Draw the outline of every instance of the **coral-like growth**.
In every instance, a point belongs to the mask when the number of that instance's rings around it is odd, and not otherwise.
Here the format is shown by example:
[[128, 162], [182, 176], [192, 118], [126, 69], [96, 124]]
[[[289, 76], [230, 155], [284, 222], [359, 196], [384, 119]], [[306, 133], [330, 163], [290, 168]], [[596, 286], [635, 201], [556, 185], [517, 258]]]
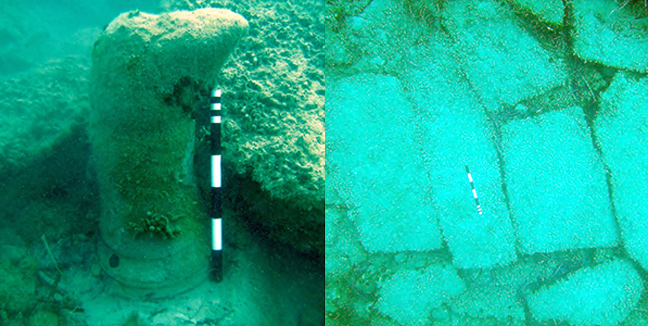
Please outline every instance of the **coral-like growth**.
[[168, 217], [160, 213], [156, 213], [148, 211], [145, 217], [140, 219], [140, 223], [130, 222], [129, 225], [137, 235], [145, 234], [158, 235], [165, 239], [173, 238], [180, 234], [181, 230], [181, 226], [172, 224], [171, 222], [177, 220], [179, 216]]

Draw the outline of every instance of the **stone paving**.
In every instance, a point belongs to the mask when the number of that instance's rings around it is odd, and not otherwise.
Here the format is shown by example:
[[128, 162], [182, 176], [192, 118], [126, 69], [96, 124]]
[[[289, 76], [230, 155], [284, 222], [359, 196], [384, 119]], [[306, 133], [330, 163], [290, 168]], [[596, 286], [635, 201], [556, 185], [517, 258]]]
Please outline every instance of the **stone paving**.
[[648, 304], [643, 287], [648, 266], [648, 210], [643, 203], [648, 157], [642, 149], [648, 145], [648, 60], [646, 55], [648, 12], [641, 1], [583, 0], [563, 1], [497, 0], [441, 1], [375, 0], [351, 7], [346, 0], [327, 0], [327, 124], [326, 161], [327, 250], [326, 325], [635, 325], [648, 324]]

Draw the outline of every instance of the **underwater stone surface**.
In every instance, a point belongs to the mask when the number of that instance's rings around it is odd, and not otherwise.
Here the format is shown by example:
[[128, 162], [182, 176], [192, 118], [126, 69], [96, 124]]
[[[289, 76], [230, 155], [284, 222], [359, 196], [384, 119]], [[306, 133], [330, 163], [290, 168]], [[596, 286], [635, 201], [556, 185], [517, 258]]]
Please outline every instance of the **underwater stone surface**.
[[510, 287], [487, 285], [470, 287], [457, 298], [458, 303], [451, 305], [454, 311], [468, 315], [477, 318], [495, 318], [499, 320], [511, 320], [513, 325], [522, 324], [525, 318], [524, 313], [524, 308], [520, 303], [518, 299], [518, 289]]
[[[470, 89], [465, 79], [460, 78], [460, 68], [446, 39], [438, 37], [426, 45], [409, 51], [413, 58], [419, 58], [418, 65], [405, 71], [403, 75], [408, 93], [417, 114], [413, 121], [416, 126], [415, 136], [418, 153], [412, 159], [420, 156], [423, 160], [435, 214], [439, 218], [445, 240], [453, 257], [453, 264], [460, 268], [481, 268], [507, 264], [516, 260], [515, 237], [502, 190], [497, 152], [492, 140], [494, 130], [487, 122], [484, 109]], [[466, 164], [470, 170], [483, 212], [479, 215], [465, 169]]]
[[0, 257], [0, 299], [3, 303], [0, 307], [0, 322], [4, 322], [8, 314], [12, 316], [23, 312], [32, 310], [36, 304], [37, 295], [36, 290], [38, 280], [36, 276], [36, 271], [38, 264], [24, 245], [14, 245], [2, 244], [0, 247], [1, 256]]
[[504, 106], [511, 106], [522, 100], [541, 94], [564, 83], [567, 77], [564, 64], [556, 54], [546, 50], [523, 28], [523, 24], [508, 7], [492, 0], [449, 1], [443, 14], [446, 26], [457, 42], [455, 48], [472, 86], [484, 102], [489, 111], [498, 111]]
[[348, 272], [352, 266], [365, 259], [366, 255], [358, 238], [354, 225], [349, 221], [347, 211], [334, 208], [326, 208], [326, 230], [325, 234], [326, 254], [325, 271], [328, 276], [330, 274], [341, 275]]
[[394, 77], [369, 74], [351, 76], [329, 84], [330, 95], [327, 100], [327, 130], [330, 134], [327, 142], [329, 161], [338, 167], [331, 174], [341, 174], [333, 180], [341, 183], [333, 185], [353, 208], [350, 216], [357, 228], [364, 247], [370, 252], [394, 252], [404, 250], [420, 251], [438, 249], [441, 245], [441, 237], [427, 193], [427, 179], [421, 158], [417, 158], [414, 139], [413, 112], [402, 90], [402, 84]]
[[603, 166], [599, 156], [594, 149], [582, 109], [577, 106], [560, 111], [556, 111], [525, 119], [511, 121], [502, 128], [502, 142], [506, 180], [511, 211], [522, 251], [527, 254], [553, 252], [579, 248], [616, 246], [618, 242], [617, 229], [612, 212]]
[[564, 16], [564, 6], [562, 0], [547, 0], [543, 1], [529, 0], [513, 0], [514, 3], [521, 8], [530, 12], [541, 20], [555, 26], [562, 25]]
[[324, 169], [324, 28], [324, 3], [319, 0], [307, 0], [287, 3], [221, 0], [163, 0], [164, 8], [185, 10], [208, 7], [229, 9], [240, 14], [249, 21], [249, 34], [239, 42], [215, 84], [223, 90], [223, 137], [224, 167], [242, 176], [241, 181], [248, 181], [247, 187], [259, 187], [264, 196], [254, 196], [255, 201], [247, 204], [254, 212], [250, 217], [269, 231], [270, 236], [303, 251], [315, 250], [323, 254], [325, 180]]
[[616, 75], [611, 85], [601, 96], [601, 109], [597, 115], [594, 126], [604, 159], [610, 169], [611, 174], [612, 194], [625, 248], [633, 259], [637, 260], [644, 268], [648, 268], [648, 207], [645, 203], [645, 188], [648, 183], [648, 157], [645, 152], [648, 147], [648, 129], [645, 124], [648, 119], [648, 77], [637, 78], [631, 74], [621, 72]]
[[0, 82], [0, 110], [2, 117], [0, 124], [0, 175], [27, 166], [52, 149], [58, 141], [72, 134], [75, 126], [83, 125], [85, 117], [90, 109], [90, 105], [87, 93], [89, 70], [85, 61], [75, 57], [69, 57], [62, 60], [51, 61], [31, 71], [25, 72], [10, 79]]
[[[88, 113], [91, 108], [87, 92], [89, 72], [87, 60], [77, 57], [69, 57], [59, 60], [52, 60], [41, 66], [15, 75], [0, 82], [0, 110], [2, 114], [0, 121], [0, 182], [4, 190], [0, 200], [0, 221], [3, 225], [15, 227], [15, 232], [28, 241], [40, 241], [40, 236], [45, 235], [51, 239], [95, 228], [94, 222], [84, 218], [95, 198], [88, 177], [87, 164], [89, 147], [86, 130]], [[75, 220], [61, 223], [61, 216], [76, 216]]]
[[648, 53], [648, 39], [643, 35], [648, 28], [648, 22], [645, 18], [646, 12], [643, 1], [623, 1], [624, 10], [619, 9], [620, 4], [612, 0], [573, 0], [574, 12], [574, 52], [585, 61], [594, 61], [614, 67], [633, 70], [640, 72], [648, 72], [648, 56], [642, 54]]
[[[365, 259], [340, 270], [351, 271], [343, 275], [327, 274], [326, 323], [333, 325], [404, 325], [395, 316], [407, 314], [399, 300], [393, 307], [386, 303], [379, 308], [377, 303], [384, 288], [374, 289], [385, 282], [385, 275], [402, 269], [401, 264], [429, 259], [459, 267], [458, 277], [465, 283], [466, 291], [425, 313], [424, 325], [498, 325], [561, 324], [558, 320], [536, 321], [524, 295], [556, 284], [585, 266], [595, 266], [627, 255], [626, 246], [617, 241], [610, 247], [587, 248], [545, 253], [528, 254], [522, 251], [508, 216], [507, 200], [502, 189], [507, 190], [501, 151], [501, 127], [507, 123], [575, 106], [583, 106], [585, 113], [578, 124], [586, 123], [584, 136], [575, 140], [579, 145], [588, 144], [589, 155], [600, 150], [598, 146], [592, 146], [591, 121], [600, 111], [600, 92], [607, 88], [616, 69], [595, 63], [585, 62], [573, 54], [574, 14], [559, 1], [436, 1], [374, 0], [365, 8], [349, 7], [345, 1], [327, 0], [327, 27], [326, 75], [333, 81], [360, 74], [391, 75], [402, 83], [405, 97], [413, 109], [414, 136], [428, 176], [433, 209], [439, 218], [445, 242], [441, 249], [428, 252], [367, 253]], [[477, 214], [465, 171], [450, 175], [451, 165], [472, 159], [469, 163], [485, 214]], [[353, 184], [343, 176], [347, 171], [327, 158], [327, 173], [330, 181], [349, 187]], [[628, 325], [646, 325], [646, 300], [642, 300], [624, 321]], [[354, 207], [354, 203], [327, 184], [327, 202], [340, 207]], [[601, 275], [599, 282], [617, 281], [611, 274]], [[586, 164], [599, 177], [609, 172]], [[490, 246], [488, 250], [472, 239], [485, 239]], [[424, 299], [411, 304], [414, 310], [427, 303]], [[432, 264], [421, 264], [412, 269], [421, 271]], [[594, 187], [608, 189], [605, 179]], [[467, 262], [484, 268], [462, 268]], [[631, 164], [635, 149], [624, 158]], [[497, 76], [505, 76], [504, 85], [497, 84]], [[595, 216], [584, 216], [585, 222], [597, 221]], [[344, 233], [347, 226], [332, 224], [326, 228], [340, 227]], [[344, 247], [347, 242], [329, 238]], [[473, 227], [480, 227], [482, 231], [469, 233]], [[487, 216], [486, 211], [497, 212], [497, 216]], [[456, 187], [446, 187], [456, 178]], [[329, 87], [327, 97], [336, 96]], [[389, 309], [396, 311], [392, 316], [385, 313]], [[459, 29], [456, 21], [466, 22]], [[640, 39], [646, 33], [636, 31]], [[626, 1], [617, 1], [618, 8]], [[643, 1], [631, 1], [642, 6]]]
[[398, 271], [390, 278], [380, 283], [379, 298], [375, 307], [402, 325], [411, 326], [430, 325], [429, 315], [431, 310], [466, 290], [464, 283], [459, 277], [454, 269], [450, 266], [442, 264], [437, 264], [418, 270], [404, 270]]
[[643, 287], [643, 283], [638, 273], [629, 262], [622, 260], [618, 260], [592, 267], [586, 267], [572, 274], [566, 279], [541, 289], [527, 297], [527, 301], [534, 318], [540, 321], [547, 321], [554, 320], [567, 322], [572, 325], [585, 326], [606, 326], [617, 325], [627, 317], [639, 300]]

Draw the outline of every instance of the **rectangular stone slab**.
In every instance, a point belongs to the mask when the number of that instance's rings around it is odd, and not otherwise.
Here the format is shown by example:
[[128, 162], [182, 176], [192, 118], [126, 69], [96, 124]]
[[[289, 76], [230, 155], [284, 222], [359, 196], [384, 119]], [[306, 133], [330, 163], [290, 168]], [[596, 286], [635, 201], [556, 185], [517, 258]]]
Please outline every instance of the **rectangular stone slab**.
[[574, 325], [591, 325], [608, 326], [617, 325], [625, 319], [637, 303], [643, 291], [643, 283], [638, 273], [628, 261], [618, 260], [591, 267], [587, 267], [575, 272], [565, 279], [541, 289], [527, 297], [528, 307], [537, 321], [564, 321]]
[[441, 247], [442, 241], [436, 218], [427, 191], [429, 182], [426, 177], [422, 159], [414, 141], [413, 111], [403, 92], [403, 87], [397, 78], [371, 74], [361, 74], [328, 83], [326, 116], [327, 147], [326, 159], [334, 168], [328, 170], [335, 175], [327, 180], [345, 204], [353, 208], [349, 215], [357, 228], [363, 246], [370, 252], [394, 252], [407, 250], [418, 251], [433, 250]]
[[521, 247], [521, 251], [528, 254], [553, 252], [579, 248], [616, 246], [618, 242], [618, 231], [612, 213], [604, 170], [599, 155], [595, 152], [581, 108], [574, 107], [566, 110], [550, 112], [536, 117], [511, 121], [502, 128], [502, 140], [504, 154], [506, 181], [511, 211]]
[[415, 326], [431, 325], [431, 321], [429, 316], [432, 309], [437, 307], [465, 290], [465, 284], [452, 267], [446, 264], [435, 264], [420, 270], [399, 270], [390, 278], [380, 282], [378, 294], [379, 298], [376, 304], [377, 309], [389, 316], [402, 325]]
[[489, 110], [496, 111], [515, 104], [520, 101], [540, 94], [563, 84], [566, 77], [565, 66], [556, 54], [546, 50], [523, 28], [524, 24], [513, 12], [511, 8], [500, 1], [488, 0], [466, 0], [462, 1], [450, 1], [446, 4], [443, 14], [444, 24], [456, 41], [456, 52], [473, 87]]
[[632, 1], [619, 3], [613, 0], [573, 0], [574, 53], [586, 61], [595, 61], [610, 66], [642, 72], [648, 72], [648, 57], [644, 54], [648, 52], [648, 43], [645, 38], [645, 31], [648, 27], [648, 23], [645, 18], [644, 1]]
[[638, 261], [644, 268], [648, 268], [648, 206], [646, 202], [646, 187], [648, 183], [648, 157], [646, 150], [648, 143], [648, 129], [645, 124], [648, 119], [648, 78], [636, 79], [631, 75], [623, 73], [618, 73], [611, 84], [601, 97], [601, 108], [597, 115], [594, 126], [604, 159], [611, 171], [612, 193], [618, 219], [625, 248], [632, 258]]

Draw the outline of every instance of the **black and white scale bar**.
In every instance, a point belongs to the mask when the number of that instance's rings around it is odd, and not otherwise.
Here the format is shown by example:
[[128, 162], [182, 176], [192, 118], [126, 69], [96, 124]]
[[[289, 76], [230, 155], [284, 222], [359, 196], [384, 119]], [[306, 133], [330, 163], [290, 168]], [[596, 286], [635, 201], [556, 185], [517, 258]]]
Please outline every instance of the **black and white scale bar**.
[[474, 184], [470, 171], [468, 166], [466, 164], [465, 168], [468, 178], [472, 191], [474, 199], [476, 204], [477, 210], [480, 215], [482, 214], [482, 210], [480, 205], [478, 197]]
[[222, 202], [221, 145], [221, 90], [215, 89], [211, 92], [210, 101], [210, 136], [211, 148], [210, 152], [211, 156], [211, 231], [211, 250], [211, 259], [212, 265], [211, 276], [214, 281], [218, 282], [222, 280], [222, 265], [223, 261], [222, 250]]

